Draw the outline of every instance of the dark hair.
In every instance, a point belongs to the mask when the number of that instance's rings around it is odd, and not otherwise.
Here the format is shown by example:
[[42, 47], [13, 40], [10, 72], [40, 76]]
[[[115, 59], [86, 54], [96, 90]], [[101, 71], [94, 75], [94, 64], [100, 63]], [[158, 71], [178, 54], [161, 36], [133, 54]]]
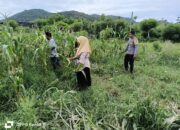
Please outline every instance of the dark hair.
[[52, 34], [49, 32], [45, 32], [45, 35], [49, 37], [52, 37]]
[[134, 30], [132, 30], [129, 32], [133, 35], [135, 35], [136, 34]]
[[75, 48], [78, 48], [78, 43], [76, 39], [75, 44]]

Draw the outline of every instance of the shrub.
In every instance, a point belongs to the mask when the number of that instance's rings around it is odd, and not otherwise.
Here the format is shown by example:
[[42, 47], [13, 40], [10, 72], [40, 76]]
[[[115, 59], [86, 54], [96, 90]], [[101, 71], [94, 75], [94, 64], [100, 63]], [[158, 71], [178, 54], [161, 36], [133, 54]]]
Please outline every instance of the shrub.
[[100, 34], [100, 38], [105, 39], [112, 38], [113, 36], [113, 29], [111, 28], [106, 28], [106, 29], [101, 31]]
[[165, 46], [162, 51], [161, 56], [161, 60], [159, 62], [165, 65], [178, 66], [180, 65], [180, 57], [179, 59], [180, 52], [178, 48], [177, 47], [179, 46], [174, 46], [171, 44], [166, 44], [163, 46]]
[[81, 35], [88, 37], [88, 32], [86, 31], [78, 31], [80, 32], [76, 32], [76, 36], [83, 36]]
[[157, 41], [153, 43], [153, 46], [154, 50], [160, 52], [162, 49], [162, 45], [161, 47], [160, 42]]

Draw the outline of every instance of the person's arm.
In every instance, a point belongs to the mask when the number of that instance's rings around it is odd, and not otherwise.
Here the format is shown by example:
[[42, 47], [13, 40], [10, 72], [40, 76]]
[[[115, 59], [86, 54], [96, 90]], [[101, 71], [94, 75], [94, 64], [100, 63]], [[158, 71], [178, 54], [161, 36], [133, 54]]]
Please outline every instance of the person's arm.
[[138, 41], [136, 37], [134, 40], [134, 49], [135, 47], [134, 54], [134, 58], [136, 58], [138, 51]]
[[137, 57], [138, 49], [138, 45], [136, 43], [135, 47], [134, 56], [135, 59]]
[[[85, 64], [79, 63], [77, 69], [76, 67], [75, 72], [81, 71], [83, 69], [84, 65]], [[68, 58], [69, 62], [80, 58], [79, 56], [73, 56], [75, 57]]]
[[78, 57], [80, 56], [75, 56], [68, 59], [71, 61], [72, 61], [80, 58]]
[[127, 43], [126, 48], [121, 52], [124, 53], [128, 50], [129, 43]]

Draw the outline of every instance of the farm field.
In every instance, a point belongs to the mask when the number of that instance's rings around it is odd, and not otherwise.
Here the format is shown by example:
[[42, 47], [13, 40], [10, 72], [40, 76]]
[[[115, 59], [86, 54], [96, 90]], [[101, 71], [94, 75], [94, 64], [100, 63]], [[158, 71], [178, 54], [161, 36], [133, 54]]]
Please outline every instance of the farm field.
[[[163, 130], [167, 129], [178, 130], [179, 126], [180, 106], [180, 44], [175, 44], [161, 41], [147, 42], [140, 42], [138, 56], [135, 62], [135, 71], [133, 75], [124, 71], [123, 62], [125, 55], [121, 53], [125, 46], [126, 41], [118, 38], [102, 39], [91, 38], [90, 43], [92, 50], [91, 60], [92, 64], [92, 85], [87, 91], [75, 91], [76, 82], [74, 70], [75, 66], [73, 62], [69, 64], [67, 58], [74, 55], [73, 49], [76, 36], [85, 34], [83, 32], [77, 33], [72, 33], [60, 31], [56, 28], [53, 29], [52, 33], [57, 43], [62, 67], [60, 71], [60, 75], [55, 75], [49, 62], [47, 42], [44, 36], [44, 31], [37, 29], [32, 29], [20, 27], [15, 32], [11, 27], [5, 26], [1, 26], [0, 37], [0, 124], [0, 129], [3, 128], [6, 121], [14, 121], [13, 129], [22, 130], [39, 130], [43, 129], [50, 130], [57, 130], [61, 129], [74, 130], [122, 130]], [[36, 124], [40, 124], [40, 126], [26, 125], [29, 123]]]

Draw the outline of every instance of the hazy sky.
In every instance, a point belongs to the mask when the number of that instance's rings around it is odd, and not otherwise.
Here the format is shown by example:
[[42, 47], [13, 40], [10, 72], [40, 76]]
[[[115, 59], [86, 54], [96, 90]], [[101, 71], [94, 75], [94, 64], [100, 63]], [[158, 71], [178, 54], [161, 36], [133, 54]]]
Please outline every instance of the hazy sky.
[[130, 17], [132, 10], [137, 17], [138, 15], [138, 21], [145, 18], [154, 18], [161, 19], [163, 18], [168, 20], [169, 21], [174, 21], [174, 23], [179, 15], [180, 17], [180, 0], [0, 0], [0, 12], [3, 13], [10, 15], [29, 9], [43, 9], [52, 12], [56, 12], [72, 10], [80, 11], [85, 13], [92, 14], [106, 14], [111, 15], [109, 14], [127, 17]]

